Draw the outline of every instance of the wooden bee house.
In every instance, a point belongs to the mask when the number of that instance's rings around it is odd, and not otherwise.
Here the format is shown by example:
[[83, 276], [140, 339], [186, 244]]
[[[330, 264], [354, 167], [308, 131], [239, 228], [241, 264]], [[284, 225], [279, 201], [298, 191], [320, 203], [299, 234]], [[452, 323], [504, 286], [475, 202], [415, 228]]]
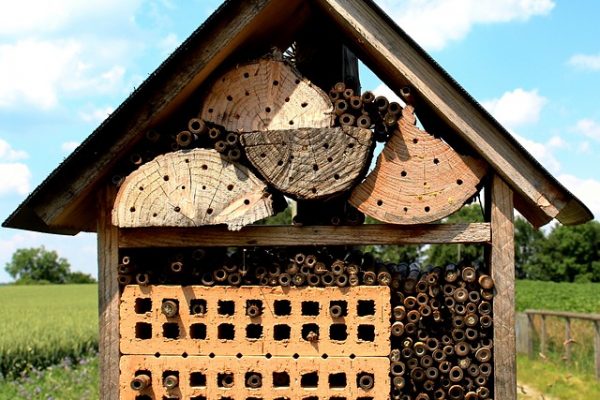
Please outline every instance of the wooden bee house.
[[[516, 399], [514, 315], [514, 273], [513, 212], [515, 208], [537, 228], [555, 219], [564, 224], [580, 224], [593, 218], [589, 210], [540, 165], [532, 156], [387, 16], [370, 0], [228, 0], [152, 74], [79, 148], [46, 179], [4, 223], [5, 227], [70, 235], [83, 231], [98, 233], [101, 399], [384, 399], [483, 398]], [[395, 245], [420, 243], [478, 243], [487, 248], [487, 265], [477, 270], [467, 266], [421, 272], [413, 265], [382, 266], [366, 255], [350, 251], [340, 255], [339, 248], [366, 244]], [[445, 224], [440, 222], [485, 187], [487, 220], [483, 223]], [[405, 106], [361, 92], [358, 73], [359, 58], [405, 101]], [[286, 226], [251, 225], [286, 207], [284, 196], [298, 200], [297, 224]], [[386, 143], [372, 171], [368, 172], [376, 141]], [[363, 225], [364, 213], [383, 223]], [[416, 128], [417, 117], [425, 130]]]

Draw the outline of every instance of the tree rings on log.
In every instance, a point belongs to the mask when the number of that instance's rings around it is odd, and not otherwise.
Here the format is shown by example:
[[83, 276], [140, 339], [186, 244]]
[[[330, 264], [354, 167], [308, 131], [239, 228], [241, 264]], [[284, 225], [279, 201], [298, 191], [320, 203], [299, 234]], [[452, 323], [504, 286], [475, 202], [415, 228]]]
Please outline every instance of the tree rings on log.
[[268, 183], [280, 191], [297, 199], [317, 199], [348, 190], [355, 184], [370, 161], [372, 145], [372, 130], [353, 127], [342, 127], [340, 128], [313, 128], [244, 133], [241, 137], [241, 142], [250, 161]]
[[285, 62], [268, 59], [263, 59], [234, 68], [216, 80], [203, 100], [199, 118], [223, 126], [227, 131], [246, 132], [313, 127], [330, 127], [332, 120], [332, 105], [327, 94], [304, 78], [294, 69]]
[[128, 176], [120, 188], [113, 209], [112, 220], [114, 225], [122, 228], [143, 227], [192, 227], [204, 225], [227, 224], [230, 230], [237, 230], [256, 221], [273, 215], [273, 199], [264, 182], [257, 178], [248, 168], [225, 160], [214, 150], [196, 149], [162, 155], [145, 164]]
[[416, 120], [412, 106], [407, 106], [403, 111], [402, 116], [394, 133], [378, 158], [376, 167], [363, 182], [353, 190], [349, 202], [364, 213], [380, 221], [396, 224], [413, 224], [426, 223], [442, 219], [456, 211], [478, 191], [477, 187], [487, 170], [487, 165], [484, 161], [468, 156], [459, 155], [447, 143], [415, 127]]

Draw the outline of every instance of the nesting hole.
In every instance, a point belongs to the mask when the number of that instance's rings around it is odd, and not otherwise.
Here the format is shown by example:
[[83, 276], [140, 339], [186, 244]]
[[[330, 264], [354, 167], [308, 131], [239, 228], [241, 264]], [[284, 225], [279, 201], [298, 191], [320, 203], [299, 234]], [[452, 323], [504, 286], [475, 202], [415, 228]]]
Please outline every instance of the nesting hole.
[[345, 388], [347, 385], [347, 379], [346, 374], [342, 372], [342, 373], [329, 374], [329, 388], [335, 389], [336, 388]]
[[331, 301], [330, 304], [330, 308], [333, 306], [338, 306], [341, 308], [342, 312], [341, 317], [344, 317], [348, 315], [348, 305], [346, 301]]
[[348, 335], [347, 328], [346, 324], [332, 324], [331, 326], [330, 324], [329, 335], [330, 339], [333, 340], [343, 341], [347, 339]]
[[179, 206], [175, 206], [177, 207], [174, 207], [174, 211], [177, 212], [177, 213], [181, 211], [180, 207]]
[[430, 213], [430, 207], [428, 206], [427, 205], [424, 209], [424, 211], [428, 213], [429, 211]]
[[152, 326], [150, 323], [138, 322], [135, 326], [135, 337], [138, 339], [146, 340], [152, 338]]
[[243, 75], [244, 78], [247, 79], [248, 79], [250, 75], [249, 74], [248, 72], [245, 72]]
[[275, 80], [274, 79], [273, 84], [274, 86], [278, 86], [279, 85], [279, 81]]
[[204, 373], [198, 372], [192, 372], [190, 375], [190, 386], [193, 387], [206, 387], [206, 376]]
[[235, 303], [234, 301], [226, 300], [221, 300], [219, 301], [218, 302], [218, 314], [221, 315], [226, 315], [230, 316], [234, 315], [235, 311]]
[[290, 339], [291, 332], [291, 328], [289, 325], [283, 324], [277, 324], [279, 325], [274, 325], [273, 335], [275, 340], [277, 341], [288, 340]]
[[312, 323], [309, 324], [304, 324], [302, 327], [301, 333], [302, 337], [304, 340], [308, 340], [308, 334], [312, 332], [316, 333], [319, 338], [319, 325]]
[[318, 386], [319, 377], [318, 372], [312, 372], [308, 373], [302, 374], [300, 383], [302, 388], [317, 388]]
[[244, 202], [245, 205], [249, 205], [250, 204], [250, 200], [249, 199], [245, 199]]
[[190, 314], [193, 315], [202, 315], [206, 313], [207, 309], [207, 304], [206, 300], [202, 299], [192, 299], [190, 302]]
[[417, 139], [419, 138], [414, 138], [413, 141], [414, 144], [417, 144], [419, 140]]
[[301, 107], [304, 108], [306, 108], [308, 106], [308, 102], [303, 102], [302, 104], [301, 102]]
[[211, 208], [208, 208], [206, 212], [209, 216], [210, 215], [215, 211]]
[[163, 326], [163, 337], [167, 338], [168, 339], [178, 339], [180, 335], [179, 323], [164, 323]]
[[165, 181], [169, 181], [169, 177], [170, 176], [166, 175], [164, 176], [163, 177], [164, 182]]
[[291, 315], [291, 304], [289, 300], [276, 300], [274, 303], [274, 312], [276, 316], [284, 316]]
[[334, 173], [334, 178], [335, 180], [339, 180], [340, 179], [340, 175], [336, 173], [335, 175]]
[[357, 335], [358, 339], [364, 341], [369, 342], [373, 342], [375, 339], [375, 329], [374, 325], [359, 325]]
[[207, 333], [207, 329], [205, 324], [201, 323], [195, 323], [190, 326], [190, 335], [191, 339], [204, 340], [206, 339]]
[[271, 112], [271, 108], [270, 107], [266, 107], [265, 110], [266, 113], [270, 113]]
[[234, 340], [235, 336], [235, 327], [233, 324], [223, 323], [225, 324], [220, 324], [218, 327], [218, 339], [227, 340]]
[[407, 172], [405, 171], [401, 171], [401, 175], [402, 177], [406, 177], [407, 176]]
[[357, 315], [362, 317], [363, 316], [375, 315], [375, 302], [372, 300], [359, 300], [357, 304]]
[[135, 207], [131, 207], [130, 209], [130, 213], [131, 211], [132, 213], [136, 211]]
[[250, 324], [246, 326], [246, 337], [249, 339], [254, 340], [259, 339], [262, 337], [263, 331], [263, 326], [260, 324]]
[[382, 206], [383, 205], [383, 201], [382, 200], [378, 200], [377, 202], [377, 206]]
[[437, 164], [435, 165], [439, 164], [439, 160], [440, 159], [434, 158], [433, 162], [435, 163], [433, 164]]
[[[257, 388], [262, 387], [262, 374], [255, 372], [246, 372], [245, 377], [246, 387]], [[246, 399], [249, 400], [250, 398]]]
[[219, 373], [217, 376], [217, 383], [218, 387], [231, 387], [234, 383], [234, 374], [232, 373]]
[[319, 302], [309, 301], [303, 301], [301, 304], [301, 311], [302, 315], [307, 316], [318, 316], [320, 311], [319, 308]]
[[135, 303], [135, 307], [134, 307], [136, 315], [137, 314], [144, 314], [152, 311], [152, 302], [151, 298], [136, 298]]
[[277, 388], [278, 387], [289, 387], [290, 385], [290, 377], [288, 373], [284, 371], [282, 372], [273, 372], [272, 376], [273, 378], [273, 387]]
[[230, 95], [228, 95], [227, 98], [228, 101], [232, 101], [233, 99], [234, 98]]
[[463, 183], [464, 182], [460, 179], [459, 179], [456, 181], [457, 185], [462, 185]]
[[277, 165], [281, 167], [282, 166], [284, 165], [284, 161], [283, 160], [279, 160], [277, 163]]
[[137, 395], [135, 398], [135, 400], [152, 400], [152, 398], [150, 396], [146, 395]]

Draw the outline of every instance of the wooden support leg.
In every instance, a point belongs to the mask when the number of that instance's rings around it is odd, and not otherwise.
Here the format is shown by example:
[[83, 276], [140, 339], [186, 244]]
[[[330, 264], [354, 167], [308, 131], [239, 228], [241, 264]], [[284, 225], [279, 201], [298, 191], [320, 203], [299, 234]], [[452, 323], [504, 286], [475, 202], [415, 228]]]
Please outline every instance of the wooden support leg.
[[97, 232], [98, 242], [98, 263], [99, 301], [99, 341], [100, 363], [100, 397], [104, 400], [119, 400], [119, 290], [117, 278], [118, 252], [118, 229], [111, 224], [111, 212], [113, 205], [116, 191], [112, 188], [107, 188], [99, 194], [98, 208], [99, 212]]
[[595, 369], [596, 379], [600, 381], [600, 321], [596, 321], [594, 322], [595, 334], [594, 344], [595, 358]]
[[515, 325], [515, 287], [514, 244], [514, 223], [513, 192], [500, 177], [494, 176], [491, 183], [487, 189], [487, 198], [486, 205], [491, 224], [491, 250], [489, 254], [490, 271], [495, 282], [496, 293], [493, 304], [494, 326], [494, 399], [516, 400], [516, 348]]

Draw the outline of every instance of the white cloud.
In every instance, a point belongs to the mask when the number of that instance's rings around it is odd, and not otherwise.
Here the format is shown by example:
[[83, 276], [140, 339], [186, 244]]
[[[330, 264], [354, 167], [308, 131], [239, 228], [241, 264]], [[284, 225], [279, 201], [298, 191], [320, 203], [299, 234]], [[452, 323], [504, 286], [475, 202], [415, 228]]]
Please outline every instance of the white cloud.
[[589, 142], [588, 141], [584, 141], [580, 143], [579, 143], [577, 151], [583, 154], [587, 154], [591, 153], [591, 147]]
[[540, 114], [544, 106], [547, 102], [546, 98], [538, 94], [537, 90], [526, 91], [520, 87], [512, 91], [504, 93], [500, 98], [485, 101], [481, 103], [498, 121], [508, 128], [512, 129], [525, 124], [537, 122], [540, 118]]
[[575, 131], [582, 134], [587, 137], [595, 140], [600, 141], [600, 123], [597, 122], [591, 119], [582, 119], [577, 122], [574, 128]]
[[562, 174], [557, 177], [562, 183], [590, 208], [596, 219], [600, 219], [600, 181], [593, 179], [582, 179], [569, 174]]
[[429, 50], [439, 50], [445, 47], [449, 42], [463, 39], [475, 24], [504, 23], [514, 21], [525, 21], [534, 16], [546, 15], [554, 8], [555, 4], [553, 0], [377, 0], [387, 13], [420, 44]]
[[548, 145], [549, 147], [557, 149], [566, 148], [570, 146], [569, 143], [565, 142], [560, 136], [554, 136], [549, 140]]
[[0, 163], [0, 196], [15, 193], [15, 192], [21, 195], [27, 194], [30, 190], [31, 173], [27, 165], [22, 163]]
[[576, 54], [571, 57], [568, 62], [569, 65], [577, 69], [583, 70], [594, 71], [600, 71], [600, 54], [592, 55], [580, 54]]
[[80, 144], [79, 142], [74, 141], [70, 141], [68, 142], [64, 142], [61, 146], [61, 150], [65, 153], [70, 153], [76, 149]]
[[175, 33], [170, 33], [158, 42], [158, 47], [163, 55], [168, 55], [174, 51], [180, 43], [180, 41]]
[[99, 123], [105, 120], [114, 110], [114, 108], [110, 106], [106, 106], [108, 107], [97, 108], [87, 111], [81, 111], [79, 114], [82, 120], [89, 123]]
[[3, 139], [0, 139], [0, 161], [15, 161], [24, 159], [28, 158], [28, 154], [25, 151], [13, 149], [11, 145]]
[[548, 143], [540, 143], [526, 138], [513, 132], [513, 135], [530, 154], [547, 169], [554, 174], [560, 172], [561, 164], [553, 153], [553, 147]]

